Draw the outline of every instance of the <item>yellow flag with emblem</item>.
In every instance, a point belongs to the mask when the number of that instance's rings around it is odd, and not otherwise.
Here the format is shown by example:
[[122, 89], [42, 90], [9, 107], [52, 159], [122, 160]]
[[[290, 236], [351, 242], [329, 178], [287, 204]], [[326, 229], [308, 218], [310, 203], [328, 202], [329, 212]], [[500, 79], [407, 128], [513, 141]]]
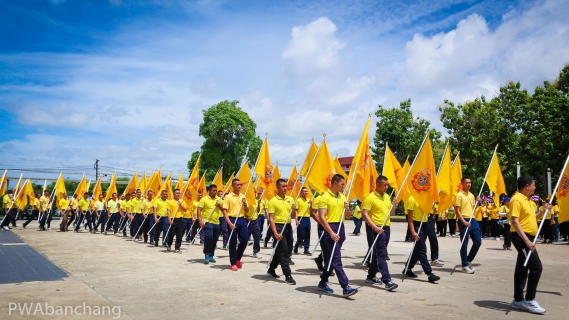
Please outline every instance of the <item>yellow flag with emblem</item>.
[[223, 186], [223, 181], [222, 172], [223, 168], [221, 167], [219, 171], [217, 173], [212, 182], [212, 184], [213, 184], [220, 187]]
[[150, 179], [148, 184], [147, 191], [152, 191], [153, 193], [154, 198], [159, 198], [160, 196], [159, 192], [162, 186], [162, 178], [161, 171], [160, 169], [152, 175]]
[[[266, 191], [271, 191], [271, 185], [273, 185], [276, 180], [273, 176], [274, 171], [274, 167], [271, 163], [269, 151], [268, 140], [266, 136], [264, 141], [259, 154], [257, 162], [253, 170], [262, 180], [264, 187], [269, 189]], [[238, 177], [238, 179], [242, 179]]]
[[[248, 164], [246, 160], [237, 174], [235, 178], [239, 180], [241, 183], [243, 185], [249, 182], [249, 181], [252, 177], [252, 173]], [[230, 187], [229, 191], [233, 191]], [[242, 193], [246, 190], [242, 189]], [[231, 181], [229, 181], [230, 185], [231, 186]]]
[[440, 198], [438, 207], [438, 211], [441, 212], [445, 211], [452, 207], [454, 198], [453, 189], [454, 189], [451, 176], [452, 167], [451, 162], [450, 148], [447, 143], [444, 153], [443, 159], [441, 163], [437, 177], [437, 181], [439, 192], [439, 196]]
[[556, 199], [557, 197], [557, 202], [559, 209], [558, 222], [562, 223], [569, 220], [569, 166], [567, 166], [560, 176], [558, 184], [558, 189]]
[[23, 185], [20, 189], [18, 195], [15, 199], [15, 206], [20, 210], [24, 210], [28, 203], [34, 199], [35, 199], [35, 196], [32, 184], [31, 183], [29, 179], [25, 181]]
[[287, 195], [292, 197], [296, 197], [299, 193], [299, 192], [301, 185], [298, 172], [295, 164], [293, 167], [292, 171], [287, 182]]
[[138, 175], [139, 174], [135, 173], [130, 180], [127, 186], [123, 192], [123, 195], [130, 194], [132, 194], [132, 192], [135, 192], [139, 184], [138, 180]]
[[183, 171], [182, 171], [177, 181], [175, 188], [176, 189], [180, 190], [181, 193], [184, 188], [184, 180]]
[[[367, 120], [350, 167], [349, 177], [353, 179], [349, 198], [350, 202], [353, 198], [364, 199], [369, 195], [371, 186], [370, 179], [372, 175], [371, 171], [373, 164], [371, 157], [368, 132], [371, 121], [371, 115]], [[336, 173], [343, 174], [343, 169], [340, 167], [336, 167]], [[375, 180], [373, 184], [375, 186]]]
[[145, 172], [144, 172], [142, 176], [139, 184], [139, 188], [137, 189], [140, 189], [143, 195], [146, 191], [148, 185], [148, 181]]
[[497, 152], [494, 152], [490, 167], [487, 175], [486, 182], [489, 188], [494, 194], [493, 198], [495, 206], [499, 206], [499, 199], [500, 195], [505, 194], [507, 195], [507, 193], [504, 179], [500, 167]]
[[205, 196], [207, 192], [206, 191], [206, 184], [205, 180], [206, 170], [203, 174], [198, 184], [198, 186], [196, 192], [200, 192]]
[[5, 171], [1, 179], [0, 184], [0, 196], [2, 196], [6, 193], [7, 185], [7, 169], [5, 169]]
[[84, 175], [82, 179], [78, 185], [75, 192], [76, 195], [81, 198], [83, 197], [85, 192], [87, 192], [89, 188], [89, 184], [87, 183], [85, 175]]
[[59, 203], [59, 200], [63, 198], [63, 195], [67, 193], [63, 177], [61, 173], [57, 180], [54, 188], [55, 190], [55, 195], [57, 199], [57, 203]]
[[312, 142], [304, 162], [299, 173], [301, 176], [305, 177], [311, 164], [312, 164], [314, 158], [318, 150], [318, 147], [316, 143], [315, 144], [313, 139]]
[[171, 172], [169, 172], [164, 182], [165, 183], [162, 183], [161, 187], [158, 193], [158, 197], [161, 197], [161, 193], [165, 190], [167, 193], [167, 198], [169, 199], [173, 199], [172, 186], [171, 176]]
[[106, 191], [107, 193], [105, 199], [105, 203], [106, 203], [112, 198], [112, 194], [115, 193], [117, 193], [116, 182], [116, 172], [112, 175], [110, 184]]
[[410, 170], [406, 184], [410, 193], [414, 198], [423, 212], [430, 213], [434, 202], [439, 202], [439, 198], [435, 164], [430, 139], [427, 137], [424, 145]]
[[306, 180], [317, 192], [321, 194], [325, 192], [329, 189], [331, 185], [331, 181], [332, 177], [336, 174], [336, 170], [327, 145], [326, 140], [324, 140], [321, 147], [318, 150], [315, 157], [314, 163], [311, 169], [307, 174]]
[[194, 197], [196, 197], [199, 183], [200, 182], [199, 167], [201, 156], [201, 154], [200, 154], [192, 170], [188, 179], [191, 193]]

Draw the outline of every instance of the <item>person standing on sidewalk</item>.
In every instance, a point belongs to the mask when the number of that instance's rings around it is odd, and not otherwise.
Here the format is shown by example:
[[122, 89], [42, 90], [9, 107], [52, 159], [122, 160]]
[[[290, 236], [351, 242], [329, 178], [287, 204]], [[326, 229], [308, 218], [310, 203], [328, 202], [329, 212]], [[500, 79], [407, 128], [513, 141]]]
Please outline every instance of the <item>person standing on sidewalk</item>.
[[[481, 245], [481, 237], [479, 223], [473, 216], [473, 209], [475, 205], [475, 198], [473, 194], [469, 192], [471, 186], [471, 182], [470, 178], [462, 178], [461, 182], [462, 186], [462, 190], [457, 194], [454, 205], [455, 211], [458, 217], [458, 224], [460, 232], [460, 236], [461, 242], [464, 236], [466, 237], [460, 249], [460, 253], [462, 265], [462, 273], [473, 274], [472, 262], [474, 259]], [[469, 236], [472, 240], [473, 244], [471, 250], [467, 254], [468, 242]], [[471, 221], [467, 223], [466, 218]]]
[[[518, 186], [518, 190], [511, 199], [508, 216], [511, 222], [511, 230], [513, 233], [512, 241], [515, 247], [518, 252], [514, 274], [514, 299], [511, 305], [512, 309], [522, 310], [538, 314], [543, 314], [547, 311], [539, 305], [535, 299], [537, 288], [543, 268], [535, 245], [533, 241], [537, 235], [538, 227], [537, 220], [543, 216], [546, 210], [552, 207], [550, 203], [546, 203], [539, 211], [530, 196], [535, 192], [535, 182], [532, 176], [525, 176], [520, 176], [517, 181]], [[531, 250], [531, 254], [526, 267], [524, 265], [526, 258]], [[525, 299], [523, 295], [527, 283]]]

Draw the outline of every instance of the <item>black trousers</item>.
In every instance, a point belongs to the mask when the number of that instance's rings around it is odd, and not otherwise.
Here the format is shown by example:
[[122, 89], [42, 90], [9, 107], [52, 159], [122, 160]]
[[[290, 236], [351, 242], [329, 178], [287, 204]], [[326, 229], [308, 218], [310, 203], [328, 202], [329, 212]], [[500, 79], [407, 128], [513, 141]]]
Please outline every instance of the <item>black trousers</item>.
[[[524, 299], [523, 294], [527, 283], [527, 291], [525, 297], [526, 300], [534, 300], [536, 295], [537, 288], [543, 268], [537, 251], [532, 252], [526, 268], [523, 266], [527, 255], [530, 251], [520, 236], [515, 232], [512, 237], [512, 241], [514, 246], [518, 252], [514, 275], [514, 301], [521, 301]], [[529, 240], [533, 241], [535, 237], [526, 234]]]
[[68, 213], [68, 219], [66, 228], [68, 228], [71, 224], [72, 226], [72, 223], [75, 219], [75, 212], [74, 210], [70, 210]]
[[509, 248], [511, 248], [512, 242], [512, 235], [510, 229], [510, 224], [503, 224], [503, 229], [504, 245]]
[[[265, 238], [264, 243], [266, 247], [268, 243], [271, 238], [275, 238], [274, 237], [272, 229], [269, 224]], [[268, 222], [268, 219], [267, 220]]]
[[271, 262], [270, 267], [271, 270], [275, 270], [280, 263], [282, 271], [285, 276], [290, 276], [291, 274], [290, 263], [289, 248], [292, 248], [293, 244], [292, 238], [292, 229], [291, 224], [276, 224], [276, 228], [278, 233], [282, 233], [283, 237], [276, 248], [275, 253]]
[[37, 218], [38, 218], [39, 212], [39, 210], [32, 210], [32, 213], [30, 217], [29, 215], [26, 221], [23, 225], [26, 226], [32, 221]]
[[170, 229], [168, 233], [168, 246], [171, 246], [173, 242], [174, 236], [175, 235], [176, 236], [175, 249], [180, 249], [183, 240], [184, 234], [184, 229], [183, 218], [173, 218], [173, 223], [170, 227]]
[[148, 215], [147, 214], [147, 218], [143, 220], [141, 232], [145, 243], [148, 241], [148, 234], [150, 227], [150, 218], [154, 219]]
[[40, 214], [39, 223], [40, 229], [45, 229], [45, 225], [48, 220], [50, 221], [51, 215], [50, 211], [46, 211]]
[[455, 235], [456, 233], [456, 219], [448, 219], [449, 231], [450, 235]]
[[1, 227], [8, 226], [8, 223], [9, 225], [11, 221], [13, 225], [15, 222], [15, 216], [17, 212], [17, 209], [13, 208], [9, 210], [5, 217], [3, 223], [2, 221]]
[[442, 237], [445, 237], [447, 232], [447, 220], [439, 220], [441, 221], [437, 221], [437, 230], [438, 234]]
[[551, 225], [551, 219], [545, 219], [544, 223], [543, 221], [542, 234], [545, 240], [553, 241], [554, 237], [553, 230], [554, 232], [554, 226]]
[[488, 220], [487, 216], [486, 218], [483, 217], [480, 225], [481, 233], [481, 237], [484, 238], [489, 236], [489, 227]]

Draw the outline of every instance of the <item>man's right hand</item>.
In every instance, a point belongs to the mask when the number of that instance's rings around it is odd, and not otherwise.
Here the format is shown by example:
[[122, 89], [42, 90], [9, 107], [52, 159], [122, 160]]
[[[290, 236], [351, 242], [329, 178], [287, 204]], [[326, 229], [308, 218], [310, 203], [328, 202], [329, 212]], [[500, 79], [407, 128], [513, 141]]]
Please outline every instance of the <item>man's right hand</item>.
[[470, 223], [466, 221], [464, 221], [463, 224], [465, 226], [468, 228], [472, 227], [471, 226], [471, 223]]
[[420, 239], [419, 235], [415, 232], [412, 232], [412, 237], [415, 241], [419, 241]]
[[273, 236], [279, 241], [283, 239], [283, 237], [280, 233], [277, 233]]
[[336, 242], [338, 242], [340, 240], [340, 236], [335, 233], [332, 233], [331, 236], [332, 240]]
[[203, 221], [199, 221], [200, 228], [204, 229], [203, 228], [205, 227], [205, 223]]
[[525, 242], [526, 246], [533, 252], [534, 252], [536, 248], [535, 249], [535, 244], [533, 244], [533, 242], [528, 239]]

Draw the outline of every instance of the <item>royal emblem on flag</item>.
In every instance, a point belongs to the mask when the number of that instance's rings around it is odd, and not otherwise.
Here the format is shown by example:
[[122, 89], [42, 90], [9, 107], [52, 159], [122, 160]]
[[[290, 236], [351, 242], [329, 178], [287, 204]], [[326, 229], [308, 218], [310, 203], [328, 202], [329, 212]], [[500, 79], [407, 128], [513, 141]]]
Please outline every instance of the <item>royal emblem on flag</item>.
[[420, 194], [420, 193], [428, 191], [431, 185], [431, 180], [430, 171], [425, 169], [417, 173], [414, 177], [412, 181], [412, 185], [415, 190]]
[[266, 184], [264, 185], [268, 185], [272, 184], [273, 180], [272, 178], [273, 176], [273, 170], [272, 166], [268, 165], [265, 168], [265, 177], [263, 181]]
[[297, 181], [297, 179], [289, 179], [287, 185], [287, 191], [291, 191], [296, 183]]
[[370, 174], [370, 183], [369, 192], [371, 193], [375, 190], [376, 184], [375, 186], [376, 181], [375, 183], [376, 177], [372, 174]]
[[331, 186], [331, 181], [334, 175], [334, 173], [330, 174], [325, 178], [325, 186], [328, 188], [332, 187]]
[[559, 193], [558, 191], [559, 197], [560, 198], [562, 198], [569, 194], [569, 174], [565, 174], [561, 179], [559, 189], [560, 187]]
[[457, 193], [461, 191], [462, 189], [462, 184], [459, 183], [456, 189], [456, 191]]

